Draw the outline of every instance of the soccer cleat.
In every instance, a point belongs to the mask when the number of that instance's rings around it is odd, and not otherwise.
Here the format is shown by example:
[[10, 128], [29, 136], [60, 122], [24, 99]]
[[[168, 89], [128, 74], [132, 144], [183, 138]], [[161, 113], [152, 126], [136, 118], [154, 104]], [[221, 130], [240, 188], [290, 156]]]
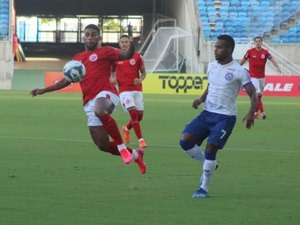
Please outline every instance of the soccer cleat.
[[267, 116], [265, 112], [262, 112], [261, 115], [262, 115], [262, 119], [266, 119]]
[[124, 163], [127, 164], [129, 164], [131, 162], [133, 158], [131, 153], [126, 149], [122, 149], [120, 152], [120, 154]]
[[145, 140], [141, 139], [140, 141], [139, 139], [139, 147], [142, 148], [146, 148], [147, 146], [147, 142], [146, 144]]
[[192, 196], [192, 198], [208, 198], [209, 197], [208, 192], [201, 188], [197, 190]]
[[256, 119], [260, 119], [260, 117], [258, 113], [256, 111], [254, 114], [254, 118]]
[[126, 125], [125, 124], [122, 128], [124, 141], [127, 145], [128, 144], [130, 143], [130, 131], [128, 130]]
[[137, 154], [138, 152], [138, 158], [134, 160], [137, 164], [139, 168], [139, 170], [141, 174], [145, 174], [147, 168], [145, 163], [143, 159], [144, 151], [142, 149], [138, 148], [139, 149], [136, 149]]

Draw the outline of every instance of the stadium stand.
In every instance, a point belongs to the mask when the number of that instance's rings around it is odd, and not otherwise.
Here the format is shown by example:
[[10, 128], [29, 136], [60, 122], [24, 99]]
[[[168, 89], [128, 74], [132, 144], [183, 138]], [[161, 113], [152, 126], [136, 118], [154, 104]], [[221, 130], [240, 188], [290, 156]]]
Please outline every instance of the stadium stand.
[[300, 24], [299, 21], [295, 27], [288, 28], [287, 32], [286, 32], [282, 34], [277, 37], [272, 39], [272, 43], [300, 43]]
[[256, 36], [260, 36], [264, 37], [264, 40], [274, 43], [300, 43], [300, 26], [298, 21], [300, 20], [300, 0], [215, 0], [198, 0], [198, 6], [205, 39], [214, 41], [219, 34], [223, 33], [227, 33], [234, 36], [238, 43], [245, 43]]

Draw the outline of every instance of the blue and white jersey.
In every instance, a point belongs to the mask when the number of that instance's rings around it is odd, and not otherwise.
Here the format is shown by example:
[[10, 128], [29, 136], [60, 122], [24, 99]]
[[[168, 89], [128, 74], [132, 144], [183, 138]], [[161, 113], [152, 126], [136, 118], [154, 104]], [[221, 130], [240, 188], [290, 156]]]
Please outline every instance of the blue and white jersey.
[[246, 84], [251, 82], [249, 74], [240, 64], [233, 60], [233, 61], [225, 65], [221, 65], [216, 61], [211, 62], [208, 66], [208, 72], [207, 70], [209, 84], [208, 93], [203, 109], [210, 112], [227, 115], [237, 115], [236, 99], [239, 92], [242, 86]]

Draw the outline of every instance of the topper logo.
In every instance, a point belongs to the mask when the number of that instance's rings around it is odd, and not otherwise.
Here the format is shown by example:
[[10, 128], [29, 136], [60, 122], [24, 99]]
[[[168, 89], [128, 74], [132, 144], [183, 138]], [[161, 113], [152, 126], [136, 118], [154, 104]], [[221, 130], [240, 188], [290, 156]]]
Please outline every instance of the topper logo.
[[202, 76], [204, 77], [198, 76], [194, 76], [184, 75], [180, 76], [168, 75], [161, 75], [160, 74], [159, 79], [162, 80], [162, 88], [164, 89], [171, 88], [169, 89], [174, 89], [176, 92], [177, 93], [181, 90], [185, 93], [187, 93], [188, 90], [194, 89], [198, 90], [199, 89], [203, 89], [203, 80], [207, 80], [207, 76]]

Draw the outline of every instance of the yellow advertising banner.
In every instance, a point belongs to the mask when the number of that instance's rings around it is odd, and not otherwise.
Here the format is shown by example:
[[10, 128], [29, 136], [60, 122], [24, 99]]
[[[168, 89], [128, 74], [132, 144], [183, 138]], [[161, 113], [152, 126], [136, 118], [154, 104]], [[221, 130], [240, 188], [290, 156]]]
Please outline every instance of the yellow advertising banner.
[[207, 80], [207, 75], [201, 74], [167, 74], [163, 73], [161, 74], [147, 74], [146, 78], [143, 82], [143, 92], [146, 93], [159, 94], [192, 95], [201, 95], [206, 89], [208, 81]]

